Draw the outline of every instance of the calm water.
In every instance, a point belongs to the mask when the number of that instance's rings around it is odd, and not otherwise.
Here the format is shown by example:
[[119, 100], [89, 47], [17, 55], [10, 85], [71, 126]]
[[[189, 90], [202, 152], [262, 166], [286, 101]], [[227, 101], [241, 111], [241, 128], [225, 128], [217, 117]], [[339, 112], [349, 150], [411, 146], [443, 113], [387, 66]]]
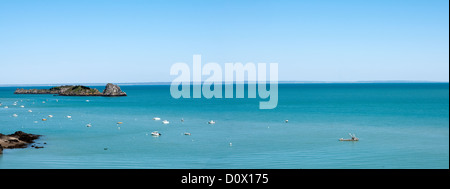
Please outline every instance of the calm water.
[[[120, 86], [129, 95], [125, 97], [69, 97], [46, 95], [13, 95], [15, 87], [0, 87], [0, 133], [9, 134], [19, 130], [44, 136], [36, 141], [45, 147], [41, 149], [32, 148], [4, 150], [4, 154], [0, 156], [0, 168], [442, 168], [449, 169], [449, 83], [443, 84], [280, 84], [278, 107], [272, 110], [258, 110], [258, 102], [262, 99], [172, 99], [168, 86]], [[348, 138], [348, 132], [355, 133], [361, 139], [357, 142], [339, 142], [338, 138]], [[153, 116], [171, 121], [169, 125], [164, 125], [159, 121], [152, 120]], [[159, 137], [151, 137], [151, 131], [159, 131], [163, 135]], [[215, 126], [206, 123], [210, 120], [216, 120]], [[104, 86], [94, 86], [101, 91]], [[191, 136], [182, 135], [189, 131]], [[287, 118], [290, 123], [283, 123]], [[90, 122], [92, 127], [85, 127]], [[40, 120], [48, 117], [48, 121]], [[120, 126], [115, 123], [124, 122]], [[64, 116], [71, 115], [71, 119]]]

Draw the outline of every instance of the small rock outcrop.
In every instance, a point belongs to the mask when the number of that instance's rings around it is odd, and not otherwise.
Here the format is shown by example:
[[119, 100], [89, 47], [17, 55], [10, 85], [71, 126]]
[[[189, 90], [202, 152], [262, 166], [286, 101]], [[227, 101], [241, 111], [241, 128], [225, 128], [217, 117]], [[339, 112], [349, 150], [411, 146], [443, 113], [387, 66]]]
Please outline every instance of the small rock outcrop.
[[18, 131], [13, 134], [8, 135], [4, 135], [0, 133], [0, 154], [2, 153], [3, 149], [23, 148], [25, 148], [29, 145], [28, 144], [34, 143], [34, 140], [38, 139], [40, 136], [40, 135], [31, 134], [20, 131]]
[[111, 84], [113, 83], [108, 83], [105, 88], [103, 92], [103, 96], [126, 96], [126, 93], [122, 91], [120, 87], [117, 85]]

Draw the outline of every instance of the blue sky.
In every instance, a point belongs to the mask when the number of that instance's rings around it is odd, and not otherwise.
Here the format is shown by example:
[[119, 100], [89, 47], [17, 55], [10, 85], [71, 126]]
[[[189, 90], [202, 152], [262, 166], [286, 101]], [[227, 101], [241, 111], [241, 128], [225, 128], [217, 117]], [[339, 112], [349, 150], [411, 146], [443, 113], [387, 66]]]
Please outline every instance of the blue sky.
[[192, 63], [192, 54], [202, 54], [202, 63], [213, 62], [223, 64], [229, 62], [279, 63], [279, 80], [290, 81], [349, 81], [394, 80], [449, 81], [449, 2], [445, 0], [420, 1], [412, 0], [361, 0], [283, 1], [215, 0], [206, 1], [140, 0], [0, 0], [0, 84], [93, 83], [116, 82], [171, 82], [175, 77], [169, 75], [170, 66], [177, 62]]

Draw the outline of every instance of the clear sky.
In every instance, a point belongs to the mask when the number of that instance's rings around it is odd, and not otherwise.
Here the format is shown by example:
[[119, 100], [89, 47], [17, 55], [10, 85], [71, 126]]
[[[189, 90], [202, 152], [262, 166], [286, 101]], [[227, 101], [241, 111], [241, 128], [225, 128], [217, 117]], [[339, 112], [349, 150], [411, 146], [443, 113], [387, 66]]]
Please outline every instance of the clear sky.
[[169, 75], [171, 65], [177, 62], [192, 64], [192, 54], [202, 54], [202, 63], [213, 62], [223, 64], [229, 62], [279, 63], [279, 80], [292, 81], [348, 81], [393, 80], [449, 81], [449, 0], [320, 0], [275, 0], [271, 1], [257, 0], [207, 0], [199, 1], [177, 0], [0, 0], [0, 84], [94, 83], [115, 82], [171, 82], [175, 77]]

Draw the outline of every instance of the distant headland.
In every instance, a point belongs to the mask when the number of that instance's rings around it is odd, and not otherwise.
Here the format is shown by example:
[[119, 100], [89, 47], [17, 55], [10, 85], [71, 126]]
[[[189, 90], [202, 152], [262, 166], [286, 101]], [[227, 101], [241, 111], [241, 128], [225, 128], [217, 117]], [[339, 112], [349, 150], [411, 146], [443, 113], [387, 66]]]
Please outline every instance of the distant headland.
[[97, 89], [88, 87], [81, 85], [65, 85], [57, 87], [53, 87], [49, 89], [23, 89], [23, 88], [15, 90], [14, 94], [53, 94], [63, 96], [127, 96], [127, 94], [121, 90], [119, 86], [111, 83], [108, 83], [105, 88], [103, 92], [101, 92]]

